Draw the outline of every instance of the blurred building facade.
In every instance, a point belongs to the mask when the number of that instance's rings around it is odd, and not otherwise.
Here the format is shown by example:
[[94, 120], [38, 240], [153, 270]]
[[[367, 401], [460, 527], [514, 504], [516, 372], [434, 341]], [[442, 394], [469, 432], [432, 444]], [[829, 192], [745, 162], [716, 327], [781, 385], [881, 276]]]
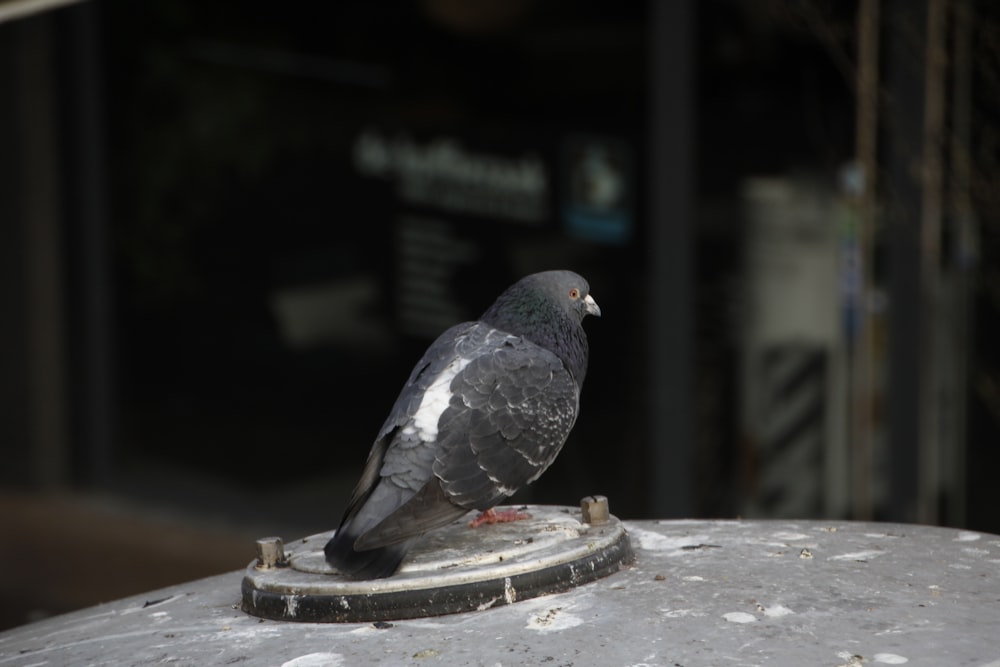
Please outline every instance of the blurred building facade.
[[996, 144], [997, 8], [975, 0], [817, 0], [608, 3], [570, 1], [263, 3], [101, 0], [26, 10], [26, 2], [0, 2], [0, 298], [5, 489], [19, 494], [95, 492], [131, 503], [292, 536], [334, 524], [388, 407], [422, 348], [449, 324], [476, 317], [507, 284], [532, 271], [565, 266], [587, 276], [606, 316], [587, 325], [593, 352], [580, 421], [558, 462], [520, 501], [565, 504], [602, 492], [622, 517], [745, 516], [863, 518], [940, 523], [1000, 532], [994, 484], [1000, 417], [1000, 363], [991, 340], [1000, 318], [997, 294]]

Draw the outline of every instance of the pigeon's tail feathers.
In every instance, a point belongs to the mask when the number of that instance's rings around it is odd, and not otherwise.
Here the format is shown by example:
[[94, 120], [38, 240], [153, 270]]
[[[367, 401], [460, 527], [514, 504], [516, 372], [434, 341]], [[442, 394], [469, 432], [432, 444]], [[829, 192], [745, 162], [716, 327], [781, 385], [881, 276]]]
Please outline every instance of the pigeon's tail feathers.
[[343, 573], [356, 578], [378, 578], [390, 576], [395, 572], [412, 544], [426, 531], [448, 524], [469, 511], [448, 501], [437, 479], [435, 477], [408, 500], [387, 515], [374, 520], [373, 515], [378, 516], [379, 500], [383, 499], [378, 491], [367, 498], [365, 506], [345, 518], [337, 532], [324, 548], [326, 561]]
[[325, 546], [324, 551], [327, 562], [344, 574], [357, 579], [373, 579], [389, 577], [397, 571], [410, 546], [409, 541], [383, 547], [361, 551], [354, 548], [358, 535], [353, 533], [348, 525], [340, 528]]
[[433, 478], [404, 503], [358, 537], [354, 549], [365, 550], [388, 546], [418, 537], [429, 530], [446, 525], [465, 514], [470, 509], [453, 504], [443, 490], [438, 478]]

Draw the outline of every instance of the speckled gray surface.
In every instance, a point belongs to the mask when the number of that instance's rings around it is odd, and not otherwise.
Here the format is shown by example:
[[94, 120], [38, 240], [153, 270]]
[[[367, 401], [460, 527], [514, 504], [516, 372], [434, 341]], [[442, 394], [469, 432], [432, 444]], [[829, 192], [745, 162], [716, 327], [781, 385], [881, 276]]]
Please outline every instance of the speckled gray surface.
[[0, 665], [270, 665], [288, 667], [331, 665], [607, 665], [689, 667], [712, 665], [912, 665], [1000, 667], [1000, 536], [948, 529], [895, 524], [795, 521], [626, 521], [637, 557], [634, 566], [571, 591], [476, 612], [382, 624], [325, 624], [266, 621], [239, 611], [241, 571], [159, 590], [0, 633]]

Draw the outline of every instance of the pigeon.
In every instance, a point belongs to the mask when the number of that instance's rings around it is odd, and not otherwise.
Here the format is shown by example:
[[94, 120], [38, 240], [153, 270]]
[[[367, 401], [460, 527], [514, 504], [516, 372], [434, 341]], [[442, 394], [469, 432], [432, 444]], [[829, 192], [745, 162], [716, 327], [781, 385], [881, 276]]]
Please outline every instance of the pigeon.
[[586, 315], [600, 316], [600, 308], [590, 294], [587, 280], [569, 270], [529, 274], [504, 291], [478, 320], [458, 324], [445, 331], [431, 344], [410, 375], [377, 436], [337, 531], [323, 549], [328, 563], [342, 574], [358, 580], [393, 576], [412, 544], [427, 531], [447, 525], [472, 510], [484, 512], [474, 523], [516, 520], [526, 515], [496, 512], [492, 509], [522, 487], [536, 480], [556, 458], [578, 417], [580, 393], [588, 365], [588, 341], [581, 322]]

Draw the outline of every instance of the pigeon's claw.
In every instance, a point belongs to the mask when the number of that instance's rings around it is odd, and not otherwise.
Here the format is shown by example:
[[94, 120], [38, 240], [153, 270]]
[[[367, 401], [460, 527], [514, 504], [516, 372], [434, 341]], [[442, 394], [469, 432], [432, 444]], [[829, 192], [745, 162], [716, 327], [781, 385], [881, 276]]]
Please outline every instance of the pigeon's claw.
[[494, 507], [481, 513], [473, 520], [469, 522], [469, 528], [476, 528], [484, 524], [491, 524], [512, 522], [531, 518], [530, 514], [526, 512], [522, 512], [516, 509], [510, 509], [497, 511]]

